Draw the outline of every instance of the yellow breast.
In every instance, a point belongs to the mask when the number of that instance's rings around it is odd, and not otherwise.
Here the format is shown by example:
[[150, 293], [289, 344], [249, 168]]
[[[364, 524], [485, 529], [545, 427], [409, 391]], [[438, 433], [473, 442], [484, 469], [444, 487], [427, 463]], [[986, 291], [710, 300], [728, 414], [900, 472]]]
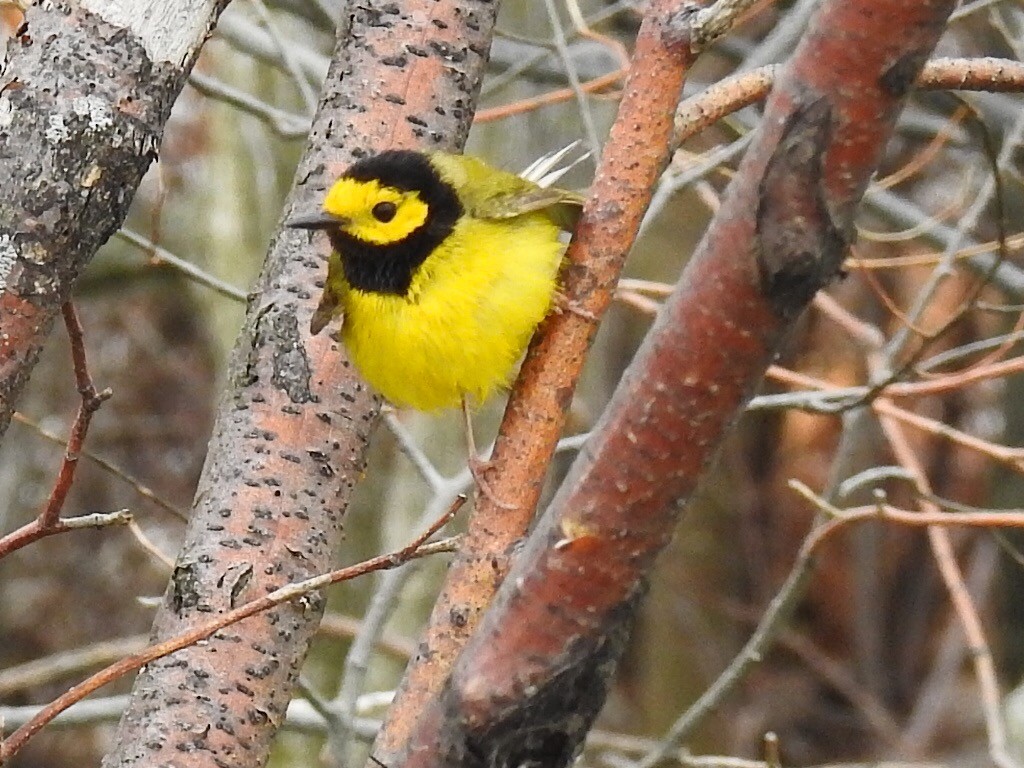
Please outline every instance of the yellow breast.
[[418, 268], [407, 296], [366, 292], [346, 287], [341, 296], [344, 314], [342, 337], [353, 361], [368, 382], [396, 406], [428, 410], [457, 406], [464, 395], [481, 404], [495, 389], [506, 385], [535, 328], [550, 308], [563, 247], [558, 239], [559, 229], [544, 214], [536, 213], [496, 222], [463, 217], [448, 238]]

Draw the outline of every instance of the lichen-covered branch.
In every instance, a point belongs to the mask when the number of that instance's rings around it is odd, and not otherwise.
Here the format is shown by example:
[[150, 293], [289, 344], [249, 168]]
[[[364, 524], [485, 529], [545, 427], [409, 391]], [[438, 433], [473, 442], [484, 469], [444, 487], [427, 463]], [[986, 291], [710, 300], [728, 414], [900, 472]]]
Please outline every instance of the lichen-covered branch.
[[[205, 35], [228, 0], [154, 2], [150, 0], [123, 0], [117, 3], [29, 3], [21, 26], [0, 58], [0, 179], [4, 179], [0, 203], [0, 436], [6, 431], [16, 402], [63, 303], [69, 298], [74, 281], [99, 247], [119, 228], [145, 171], [155, 156], [169, 112]], [[157, 5], [159, 12], [145, 13], [147, 5]]]

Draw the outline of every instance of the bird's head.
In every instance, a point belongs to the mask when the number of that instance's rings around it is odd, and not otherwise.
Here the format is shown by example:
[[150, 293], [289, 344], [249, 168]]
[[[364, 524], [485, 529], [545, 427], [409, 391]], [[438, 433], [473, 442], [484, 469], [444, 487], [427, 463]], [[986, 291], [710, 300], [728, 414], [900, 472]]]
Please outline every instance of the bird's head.
[[355, 163], [330, 187], [319, 213], [291, 218], [286, 224], [293, 228], [325, 230], [329, 235], [341, 234], [345, 240], [350, 239], [369, 246], [389, 246], [406, 241], [432, 224], [437, 218], [451, 222], [461, 213], [457, 197], [449, 185], [444, 182], [425, 154], [406, 150], [394, 150], [381, 153]]
[[452, 232], [463, 209], [454, 187], [444, 179], [427, 154], [408, 150], [391, 150], [360, 160], [343, 173], [328, 190], [319, 213], [291, 218], [285, 225], [294, 228], [324, 230], [333, 247], [323, 299], [312, 327], [322, 327], [321, 319], [330, 317], [341, 295], [349, 288], [371, 293], [409, 297], [414, 275], [419, 267]]

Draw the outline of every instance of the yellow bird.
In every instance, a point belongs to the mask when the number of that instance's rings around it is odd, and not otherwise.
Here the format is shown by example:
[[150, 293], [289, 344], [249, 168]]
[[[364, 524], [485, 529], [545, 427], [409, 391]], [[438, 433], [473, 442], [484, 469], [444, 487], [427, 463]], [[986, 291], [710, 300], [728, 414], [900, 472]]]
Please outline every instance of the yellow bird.
[[548, 313], [556, 296], [558, 270], [565, 248], [558, 235], [574, 228], [584, 199], [574, 192], [545, 187], [514, 174], [498, 170], [473, 157], [437, 152], [393, 150], [361, 159], [344, 172], [328, 191], [320, 213], [291, 219], [288, 227], [325, 230], [333, 248], [323, 294], [310, 326], [314, 335], [336, 316], [342, 316], [341, 337], [362, 377], [394, 405], [426, 411], [482, 402], [497, 389], [506, 386], [537, 325]]

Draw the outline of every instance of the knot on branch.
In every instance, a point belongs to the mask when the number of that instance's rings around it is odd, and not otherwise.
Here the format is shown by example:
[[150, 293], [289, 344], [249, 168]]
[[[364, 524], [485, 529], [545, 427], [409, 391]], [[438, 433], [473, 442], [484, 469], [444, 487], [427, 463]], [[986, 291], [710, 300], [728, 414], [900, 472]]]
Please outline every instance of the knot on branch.
[[668, 45], [674, 46], [687, 44], [693, 51], [697, 50], [695, 30], [697, 18], [702, 9], [700, 5], [692, 2], [683, 2], [666, 17], [662, 25], [661, 32], [662, 40]]
[[846, 239], [833, 220], [828, 206], [823, 177], [823, 157], [831, 139], [831, 109], [827, 99], [819, 97], [801, 104], [788, 119], [776, 148], [768, 162], [759, 187], [756, 227], [757, 262], [763, 290], [776, 311], [785, 319], [800, 314], [818, 290], [838, 273], [847, 247]]

